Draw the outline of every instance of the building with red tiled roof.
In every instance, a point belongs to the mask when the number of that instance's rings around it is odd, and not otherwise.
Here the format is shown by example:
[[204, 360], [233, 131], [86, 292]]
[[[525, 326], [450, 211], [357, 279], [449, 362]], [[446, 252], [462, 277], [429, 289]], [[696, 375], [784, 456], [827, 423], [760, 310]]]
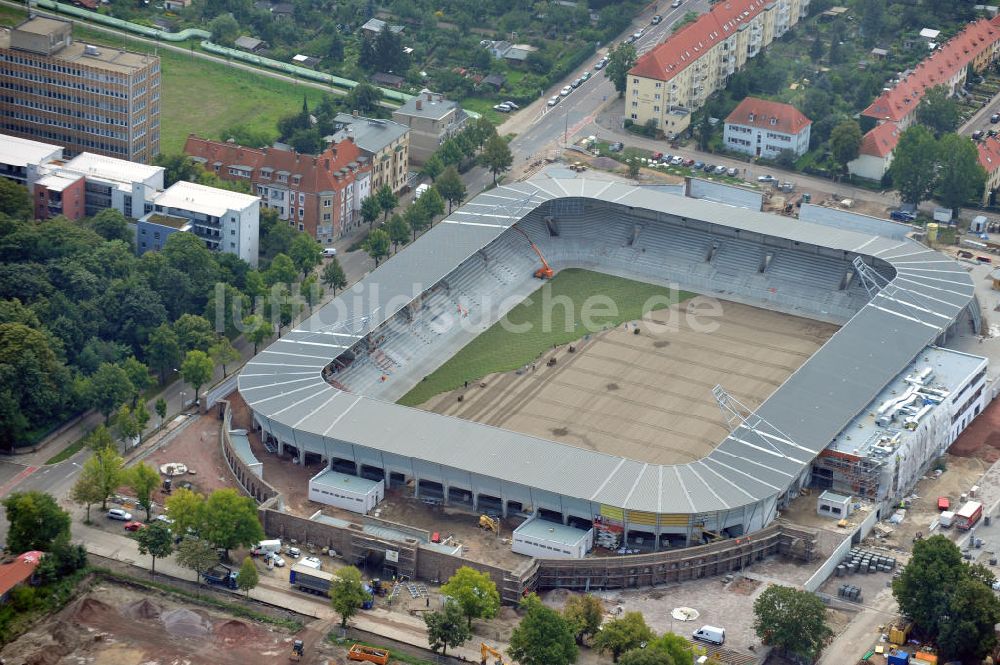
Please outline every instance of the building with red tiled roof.
[[786, 150], [791, 150], [799, 157], [809, 149], [811, 120], [792, 105], [747, 96], [726, 118], [724, 132], [724, 145], [727, 149], [769, 159], [773, 159]]
[[1000, 16], [991, 20], [981, 19], [969, 25], [966, 29], [938, 48], [927, 58], [921, 62], [891, 89], [886, 91], [863, 111], [862, 115], [875, 119], [879, 122], [894, 122], [902, 129], [906, 129], [914, 120], [916, 110], [926, 91], [934, 86], [943, 85], [951, 95], [965, 83], [968, 66], [979, 72], [996, 61], [1000, 47]]
[[261, 206], [276, 210], [279, 218], [298, 230], [307, 232], [322, 243], [329, 244], [360, 222], [360, 203], [371, 192], [371, 161], [350, 137], [331, 144], [319, 155], [308, 155], [277, 147], [249, 148], [234, 143], [214, 141], [190, 135], [185, 146], [185, 152], [223, 180], [249, 182], [252, 193], [261, 197]]
[[994, 191], [1000, 187], [1000, 141], [996, 138], [991, 137], [976, 143], [979, 155], [979, 162], [986, 172], [987, 178], [982, 199], [982, 205], [987, 205]]
[[21, 554], [12, 562], [0, 565], [0, 605], [8, 600], [9, 594], [15, 587], [30, 581], [41, 561], [43, 553], [39, 551], [30, 551]]
[[877, 126], [864, 135], [859, 150], [859, 156], [847, 164], [848, 171], [852, 175], [880, 181], [891, 165], [894, 151], [899, 139], [900, 130], [895, 123], [888, 122]]
[[690, 112], [702, 106], [710, 94], [725, 87], [728, 78], [744, 67], [747, 61], [785, 33], [807, 14], [810, 0], [727, 0], [715, 4], [712, 9], [640, 57], [628, 74], [626, 94], [626, 112], [633, 123], [644, 124], [652, 120], [657, 128], [666, 134], [682, 132], [690, 124]]

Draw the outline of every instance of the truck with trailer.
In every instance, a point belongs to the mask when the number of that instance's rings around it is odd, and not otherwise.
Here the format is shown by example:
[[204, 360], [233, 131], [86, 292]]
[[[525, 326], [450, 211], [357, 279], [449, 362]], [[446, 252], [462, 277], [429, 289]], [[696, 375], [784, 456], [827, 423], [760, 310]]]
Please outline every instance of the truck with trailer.
[[[306, 592], [324, 596], [328, 596], [335, 574], [316, 569], [306, 564], [300, 562], [292, 565], [289, 576], [289, 581], [292, 586]], [[374, 606], [374, 592], [371, 586], [365, 582], [364, 586], [367, 596], [362, 605], [362, 609], [369, 610]]]
[[230, 589], [237, 589], [237, 573], [233, 571], [229, 568], [223, 565], [219, 564], [202, 573], [202, 577], [208, 583], [223, 586]]
[[955, 514], [953, 522], [956, 527], [961, 530], [968, 530], [975, 526], [982, 517], [983, 507], [982, 503], [977, 501], [967, 501]]

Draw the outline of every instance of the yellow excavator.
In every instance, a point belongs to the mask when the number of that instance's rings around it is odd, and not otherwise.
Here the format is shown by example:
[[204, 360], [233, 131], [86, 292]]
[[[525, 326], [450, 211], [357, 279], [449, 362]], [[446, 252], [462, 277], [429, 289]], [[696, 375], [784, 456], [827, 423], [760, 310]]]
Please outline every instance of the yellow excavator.
[[483, 529], [489, 530], [499, 534], [500, 523], [499, 519], [484, 514], [479, 517], [479, 527]]
[[489, 657], [493, 656], [495, 660], [493, 660], [491, 665], [511, 665], [506, 661], [504, 660], [500, 651], [491, 647], [485, 643], [481, 643], [481, 665], [488, 665]]

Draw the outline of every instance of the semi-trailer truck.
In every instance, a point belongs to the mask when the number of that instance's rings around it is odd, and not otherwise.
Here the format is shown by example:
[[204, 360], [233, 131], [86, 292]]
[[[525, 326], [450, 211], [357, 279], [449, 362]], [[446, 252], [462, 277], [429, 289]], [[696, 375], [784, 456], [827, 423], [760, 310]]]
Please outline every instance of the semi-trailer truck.
[[[336, 575], [316, 569], [300, 562], [293, 565], [290, 570], [289, 581], [292, 586], [306, 592], [325, 596], [329, 595], [332, 582]], [[364, 582], [364, 588], [366, 592], [366, 598], [362, 605], [362, 609], [372, 609], [374, 602], [374, 593], [372, 587]]]

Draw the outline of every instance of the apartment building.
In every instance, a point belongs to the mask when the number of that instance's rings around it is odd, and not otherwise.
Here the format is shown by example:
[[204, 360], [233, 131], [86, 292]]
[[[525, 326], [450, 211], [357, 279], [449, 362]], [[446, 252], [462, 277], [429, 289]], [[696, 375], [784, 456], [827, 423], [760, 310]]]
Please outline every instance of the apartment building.
[[709, 95], [725, 87], [730, 77], [745, 66], [747, 61], [757, 55], [776, 39], [782, 36], [808, 14], [810, 0], [728, 0], [714, 5], [711, 10], [639, 58], [627, 77], [625, 112], [634, 123], [643, 125], [650, 121], [665, 134], [677, 134], [689, 128], [691, 112], [703, 106]]
[[325, 140], [337, 143], [350, 138], [371, 159], [371, 191], [375, 191], [385, 184], [389, 184], [395, 193], [406, 187], [408, 174], [410, 131], [408, 127], [395, 121], [368, 118], [355, 114], [338, 114], [335, 118], [336, 132]]
[[895, 148], [898, 143], [900, 131], [897, 125], [893, 123], [883, 123], [865, 134], [860, 145], [858, 157], [847, 163], [848, 172], [852, 175], [866, 178], [871, 180], [880, 181], [890, 168], [893, 158]]
[[0, 129], [12, 135], [56, 143], [63, 146], [68, 156], [89, 152], [141, 163], [150, 163], [159, 152], [160, 61], [158, 57], [109, 47], [88, 45], [74, 41], [70, 21], [33, 15], [15, 27], [0, 29]]
[[[164, 188], [164, 167], [148, 165], [85, 152], [68, 161], [54, 160], [35, 168], [28, 182], [34, 200], [36, 217], [43, 220], [61, 213], [71, 219], [95, 215], [106, 208], [113, 208], [132, 220], [138, 218], [147, 212], [146, 207], [157, 193]], [[77, 191], [84, 191], [83, 207], [69, 206], [59, 207], [70, 200], [67, 195]]]
[[62, 147], [13, 136], [0, 135], [0, 176], [22, 185], [27, 185], [31, 172], [40, 165], [55, 160], [62, 159], [63, 153]]
[[726, 149], [768, 159], [774, 159], [783, 151], [790, 150], [797, 156], [803, 155], [809, 148], [811, 120], [792, 105], [751, 97], [747, 97], [735, 108], [725, 120], [724, 133], [724, 145]]
[[392, 113], [394, 121], [409, 128], [409, 141], [410, 161], [416, 164], [423, 164], [445, 141], [463, 128], [468, 118], [457, 102], [445, 99], [442, 95], [425, 89]]
[[261, 197], [261, 205], [275, 210], [280, 218], [294, 228], [308, 233], [325, 245], [360, 225], [360, 202], [372, 192], [372, 161], [351, 138], [332, 143], [318, 156], [306, 155], [282, 147], [250, 148], [233, 143], [213, 141], [190, 135], [185, 146], [185, 152], [224, 180], [247, 182], [254, 194]]
[[160, 248], [172, 232], [191, 232], [203, 240], [209, 249], [236, 255], [254, 267], [257, 266], [259, 250], [259, 227], [260, 197], [182, 181], [157, 194], [152, 201], [152, 209], [137, 222], [137, 250], [140, 254]]
[[987, 176], [981, 202], [983, 206], [989, 205], [991, 199], [996, 191], [1000, 186], [1000, 140], [990, 137], [976, 144], [980, 164], [986, 172]]

